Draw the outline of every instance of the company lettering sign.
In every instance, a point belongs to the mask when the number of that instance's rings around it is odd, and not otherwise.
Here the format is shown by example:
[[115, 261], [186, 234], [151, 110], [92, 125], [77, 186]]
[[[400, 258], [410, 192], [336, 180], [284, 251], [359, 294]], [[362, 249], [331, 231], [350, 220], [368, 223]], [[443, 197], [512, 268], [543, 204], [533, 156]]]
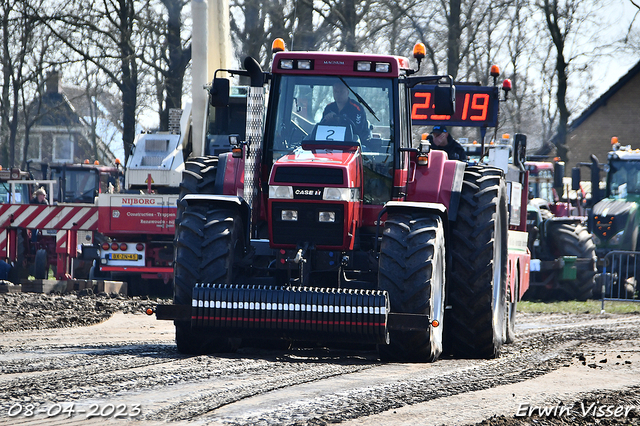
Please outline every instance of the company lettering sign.
[[128, 205], [157, 205], [156, 203], [156, 199], [154, 198], [122, 198], [122, 204], [123, 206]]

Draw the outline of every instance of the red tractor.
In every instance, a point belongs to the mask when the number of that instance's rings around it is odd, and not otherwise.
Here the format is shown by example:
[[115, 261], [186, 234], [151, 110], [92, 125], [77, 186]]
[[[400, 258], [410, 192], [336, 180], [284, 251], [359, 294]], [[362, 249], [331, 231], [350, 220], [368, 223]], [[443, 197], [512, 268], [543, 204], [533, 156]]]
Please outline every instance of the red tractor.
[[[263, 72], [253, 58], [245, 59], [245, 69], [228, 72], [250, 78], [245, 142], [231, 136], [233, 151], [216, 156], [192, 158], [186, 162], [176, 221], [174, 304], [156, 307], [157, 318], [175, 320], [178, 351], [189, 354], [235, 350], [243, 338], [321, 343], [343, 342], [377, 344], [382, 360], [434, 362], [445, 348], [464, 357], [496, 357], [503, 343], [512, 341], [516, 304], [528, 287], [529, 257], [526, 246], [526, 216], [519, 211], [526, 205], [526, 173], [521, 158], [503, 168], [449, 160], [445, 152], [433, 149], [425, 142], [414, 148], [411, 125], [477, 126], [483, 129], [496, 126], [500, 91], [497, 87], [455, 84], [449, 76], [418, 76], [405, 57], [349, 53], [279, 52], [274, 57], [271, 72]], [[323, 114], [336, 88], [345, 89], [360, 115]], [[215, 77], [209, 94], [212, 105], [226, 105], [230, 80]], [[265, 115], [263, 97], [267, 83], [269, 98]], [[418, 49], [414, 55], [419, 61], [423, 56]], [[506, 174], [516, 179], [507, 183]]]
[[586, 224], [587, 215], [582, 205], [583, 194], [580, 188], [573, 198], [568, 185], [563, 183], [564, 163], [557, 160], [553, 162], [527, 161], [526, 166], [529, 173], [529, 200], [527, 208], [529, 239], [529, 248], [531, 252], [531, 286], [526, 298], [535, 299], [586, 300], [593, 297], [594, 292], [597, 288], [594, 279], [596, 272], [596, 246]]

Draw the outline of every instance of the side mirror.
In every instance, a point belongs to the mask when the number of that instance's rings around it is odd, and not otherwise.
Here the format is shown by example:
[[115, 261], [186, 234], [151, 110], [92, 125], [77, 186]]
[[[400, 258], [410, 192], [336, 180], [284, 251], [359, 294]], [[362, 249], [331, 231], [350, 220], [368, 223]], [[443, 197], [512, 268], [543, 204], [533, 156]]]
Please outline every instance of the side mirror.
[[524, 165], [526, 158], [527, 136], [523, 134], [516, 134], [514, 138], [514, 161], [518, 167], [522, 170], [524, 170]]
[[214, 78], [211, 88], [209, 92], [210, 96], [210, 104], [215, 107], [225, 107], [229, 105], [229, 101], [230, 83], [229, 79], [223, 78]]
[[455, 86], [451, 85], [443, 86], [445, 85], [439, 85], [435, 87], [434, 94], [434, 109], [435, 115], [453, 115], [455, 112]]
[[576, 191], [580, 189], [581, 173], [580, 167], [574, 167], [571, 174], [572, 180], [572, 185], [571, 189]]
[[553, 183], [554, 188], [558, 188], [562, 189], [563, 187], [563, 179], [565, 172], [565, 163], [559, 161], [554, 163], [554, 185]]

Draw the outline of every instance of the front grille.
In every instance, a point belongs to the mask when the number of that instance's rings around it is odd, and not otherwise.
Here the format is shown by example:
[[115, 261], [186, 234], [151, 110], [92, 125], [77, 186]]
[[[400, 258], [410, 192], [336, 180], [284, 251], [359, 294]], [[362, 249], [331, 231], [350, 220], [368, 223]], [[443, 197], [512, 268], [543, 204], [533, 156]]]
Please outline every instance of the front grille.
[[343, 170], [338, 168], [318, 167], [283, 167], [281, 166], [276, 168], [274, 179], [274, 182], [279, 183], [302, 183], [342, 185], [343, 183]]
[[[317, 245], [336, 246], [342, 246], [344, 239], [344, 204], [318, 203], [272, 202], [272, 216], [273, 244], [283, 244], [300, 245], [306, 242]], [[318, 222], [319, 211], [335, 211], [335, 222], [331, 223]], [[281, 216], [282, 210], [297, 210], [298, 216], [298, 221], [282, 221]]]

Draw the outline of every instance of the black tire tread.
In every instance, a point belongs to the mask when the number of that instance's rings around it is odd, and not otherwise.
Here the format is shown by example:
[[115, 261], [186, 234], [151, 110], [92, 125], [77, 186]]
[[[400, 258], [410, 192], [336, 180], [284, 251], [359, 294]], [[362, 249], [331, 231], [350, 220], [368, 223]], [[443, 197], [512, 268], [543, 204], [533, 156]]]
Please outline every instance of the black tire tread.
[[[174, 304], [191, 306], [192, 291], [196, 283], [212, 283], [231, 284], [236, 242], [242, 241], [240, 220], [233, 211], [222, 209], [209, 209], [204, 205], [195, 204], [186, 207], [176, 227], [174, 277]], [[176, 341], [179, 352], [187, 354], [203, 354], [213, 352], [234, 352], [238, 346], [238, 339], [213, 337], [197, 330], [193, 330], [188, 322], [176, 322]]]
[[552, 250], [560, 256], [575, 256], [579, 259], [592, 259], [591, 264], [577, 264], [577, 276], [575, 280], [569, 280], [561, 281], [558, 285], [559, 290], [558, 298], [563, 299], [584, 301], [592, 297], [595, 284], [594, 280], [597, 271], [596, 266], [596, 247], [591, 235], [584, 225], [575, 223], [561, 223], [553, 226], [548, 236]]
[[[380, 251], [379, 288], [389, 293], [391, 312], [398, 312], [431, 315], [431, 299], [434, 268], [439, 266], [433, 264], [436, 250], [444, 250], [442, 221], [437, 217], [396, 214], [390, 214], [386, 221]], [[431, 330], [422, 331], [393, 331], [390, 335], [390, 344], [379, 346], [380, 358], [385, 361], [410, 362], [431, 362], [438, 358], [442, 350], [442, 342], [436, 342]], [[440, 248], [438, 242], [438, 232], [440, 232]], [[444, 277], [444, 270], [440, 274]]]
[[34, 275], [35, 279], [48, 279], [48, 272], [47, 255], [47, 251], [43, 249], [38, 249], [35, 256], [34, 265]]
[[[503, 329], [497, 330], [493, 328], [493, 273], [494, 231], [496, 217], [503, 209], [502, 249], [502, 285], [506, 287], [507, 252], [506, 230], [507, 226], [506, 207], [506, 190], [501, 169], [483, 166], [467, 166], [464, 177], [457, 220], [451, 224], [451, 284], [449, 288], [448, 303], [452, 308], [446, 319], [446, 340], [448, 347], [456, 356], [475, 358], [492, 358], [498, 356], [504, 339]], [[506, 321], [498, 326], [504, 327]]]

